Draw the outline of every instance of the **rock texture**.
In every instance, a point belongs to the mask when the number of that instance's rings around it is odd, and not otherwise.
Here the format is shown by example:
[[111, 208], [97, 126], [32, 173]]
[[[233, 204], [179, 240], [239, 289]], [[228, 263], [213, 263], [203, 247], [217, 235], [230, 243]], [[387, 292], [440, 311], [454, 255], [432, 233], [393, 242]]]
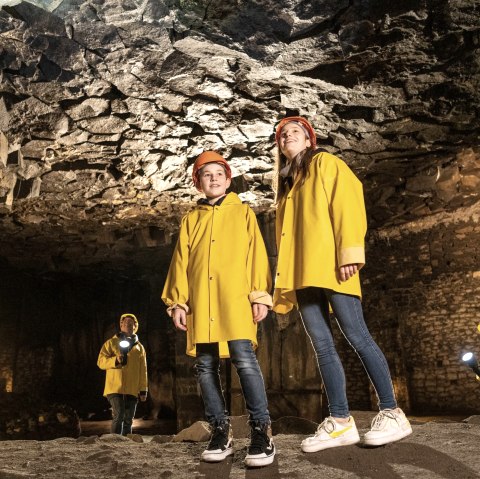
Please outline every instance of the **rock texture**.
[[152, 247], [160, 254], [176, 232], [179, 218], [197, 196], [190, 182], [191, 164], [205, 148], [219, 150], [231, 163], [234, 173], [233, 188], [261, 212], [271, 210], [274, 161], [273, 133], [276, 122], [287, 113], [307, 115], [316, 127], [321, 146], [345, 159], [364, 182], [371, 227], [397, 224], [442, 211], [450, 211], [477, 203], [480, 194], [479, 95], [480, 3], [476, 0], [413, 0], [396, 3], [367, 0], [301, 2], [288, 0], [231, 2], [192, 0], [159, 1], [62, 0], [13, 3], [0, 9], [0, 255], [15, 267], [51, 271], [97, 271], [103, 274], [125, 268], [124, 258], [144, 272], [149, 269]]
[[69, 406], [58, 404], [51, 405], [41, 404], [34, 400], [30, 397], [22, 395], [7, 395], [2, 392], [0, 394], [1, 399], [0, 418], [0, 440], [23, 439], [48, 440], [60, 437], [78, 437], [81, 432], [80, 421], [76, 412]]

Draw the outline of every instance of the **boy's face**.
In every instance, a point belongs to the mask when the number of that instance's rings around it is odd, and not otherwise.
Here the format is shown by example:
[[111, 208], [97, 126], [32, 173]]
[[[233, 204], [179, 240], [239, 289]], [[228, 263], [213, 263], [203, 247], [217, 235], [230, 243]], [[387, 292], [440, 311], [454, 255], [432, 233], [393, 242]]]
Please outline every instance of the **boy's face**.
[[120, 326], [120, 330], [128, 336], [131, 336], [134, 332], [135, 326], [135, 322], [133, 318], [129, 316], [126, 316], [122, 321]]
[[226, 171], [220, 164], [214, 163], [209, 163], [200, 169], [199, 176], [200, 188], [209, 200], [215, 200], [225, 195], [226, 190], [230, 186], [231, 182], [230, 178], [227, 178]]

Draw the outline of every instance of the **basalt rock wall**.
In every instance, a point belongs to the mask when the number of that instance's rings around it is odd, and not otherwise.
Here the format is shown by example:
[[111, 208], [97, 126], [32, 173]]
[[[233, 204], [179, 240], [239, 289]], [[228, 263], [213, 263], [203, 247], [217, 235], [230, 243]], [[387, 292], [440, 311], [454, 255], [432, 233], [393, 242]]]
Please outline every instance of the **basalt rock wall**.
[[191, 164], [203, 149], [218, 149], [231, 163], [234, 175], [233, 188], [259, 212], [271, 209], [275, 123], [286, 114], [299, 113], [310, 118], [318, 133], [320, 146], [344, 158], [364, 182], [371, 226], [394, 224], [477, 202], [479, 193], [478, 109], [479, 101], [479, 5], [477, 1], [418, 0], [398, 3], [371, 1], [261, 2], [145, 1], [67, 0], [50, 3], [51, 12], [26, 2], [0, 9], [0, 211], [2, 256], [17, 267], [48, 271], [126, 270], [123, 258], [130, 257], [129, 274], [136, 265], [143, 271], [149, 267], [149, 247], [167, 245], [178, 227], [179, 216], [189, 208], [197, 193], [190, 182]]

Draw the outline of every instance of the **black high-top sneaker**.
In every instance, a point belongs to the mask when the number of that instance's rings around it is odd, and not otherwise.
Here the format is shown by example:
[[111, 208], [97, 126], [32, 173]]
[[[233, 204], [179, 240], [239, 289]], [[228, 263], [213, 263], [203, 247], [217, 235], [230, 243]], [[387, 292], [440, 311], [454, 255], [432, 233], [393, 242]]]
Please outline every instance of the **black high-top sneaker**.
[[211, 438], [206, 450], [202, 452], [201, 459], [206, 462], [220, 462], [233, 453], [233, 437], [231, 427], [229, 422], [221, 422], [211, 426], [212, 432]]
[[251, 423], [251, 442], [245, 460], [245, 464], [249, 467], [259, 467], [268, 465], [273, 462], [275, 454], [275, 447], [271, 435], [269, 424], [265, 424]]

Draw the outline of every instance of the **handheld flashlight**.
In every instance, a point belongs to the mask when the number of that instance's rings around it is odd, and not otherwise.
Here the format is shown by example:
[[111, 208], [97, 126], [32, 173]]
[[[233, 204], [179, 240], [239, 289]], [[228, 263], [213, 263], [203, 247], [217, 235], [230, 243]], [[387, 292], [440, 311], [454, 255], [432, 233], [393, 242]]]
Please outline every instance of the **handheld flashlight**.
[[463, 353], [462, 360], [467, 365], [474, 371], [477, 376], [477, 378], [480, 377], [480, 370], [478, 362], [476, 357], [474, 353], [470, 352], [468, 352], [464, 354]]
[[119, 343], [121, 355], [121, 364], [126, 366], [128, 358], [128, 353], [130, 349], [130, 343], [131, 342], [126, 339], [122, 339]]

